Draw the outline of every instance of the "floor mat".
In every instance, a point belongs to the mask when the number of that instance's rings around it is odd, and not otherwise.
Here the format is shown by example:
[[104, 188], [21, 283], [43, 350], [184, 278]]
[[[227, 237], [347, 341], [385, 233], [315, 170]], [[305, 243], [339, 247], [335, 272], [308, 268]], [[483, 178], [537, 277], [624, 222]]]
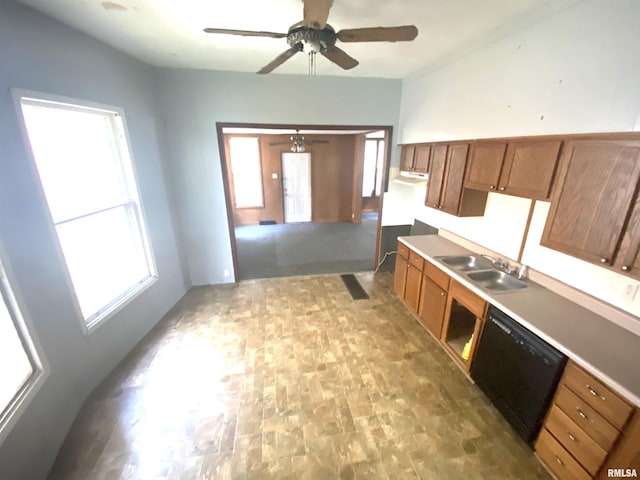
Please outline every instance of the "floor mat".
[[354, 300], [369, 299], [369, 296], [360, 284], [357, 279], [353, 274], [344, 274], [340, 277]]

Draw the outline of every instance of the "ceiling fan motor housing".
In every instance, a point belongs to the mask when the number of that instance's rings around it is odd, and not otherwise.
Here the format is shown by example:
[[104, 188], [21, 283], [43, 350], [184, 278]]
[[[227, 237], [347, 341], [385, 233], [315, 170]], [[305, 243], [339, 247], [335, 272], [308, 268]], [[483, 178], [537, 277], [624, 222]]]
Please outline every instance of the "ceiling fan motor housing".
[[290, 28], [287, 37], [288, 44], [293, 48], [299, 48], [306, 51], [322, 52], [335, 45], [336, 41], [336, 34], [334, 29], [328, 23], [323, 30], [306, 27], [296, 24]]

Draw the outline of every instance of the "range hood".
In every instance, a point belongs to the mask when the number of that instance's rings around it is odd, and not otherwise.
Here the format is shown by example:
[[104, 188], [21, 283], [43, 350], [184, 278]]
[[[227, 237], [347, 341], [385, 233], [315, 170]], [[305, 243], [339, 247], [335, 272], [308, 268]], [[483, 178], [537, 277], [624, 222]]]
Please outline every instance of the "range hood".
[[424, 173], [411, 172], [407, 171], [401, 171], [399, 176], [394, 179], [393, 182], [411, 186], [425, 186], [428, 179], [428, 174]]

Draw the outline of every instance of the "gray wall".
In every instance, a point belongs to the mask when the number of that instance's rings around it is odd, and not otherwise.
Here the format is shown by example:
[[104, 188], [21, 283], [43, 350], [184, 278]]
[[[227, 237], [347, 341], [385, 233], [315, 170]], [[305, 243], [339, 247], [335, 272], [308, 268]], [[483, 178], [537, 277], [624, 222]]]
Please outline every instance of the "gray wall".
[[395, 128], [398, 122], [401, 91], [401, 80], [394, 80], [336, 77], [287, 76], [274, 74], [261, 76], [251, 73], [242, 73], [164, 69], [159, 72], [159, 91], [168, 127], [172, 171], [191, 277], [193, 285], [214, 284], [233, 281], [233, 277], [223, 278], [224, 268], [233, 272], [232, 259], [215, 122], [243, 122], [291, 124], [342, 125], [391, 125]]
[[[15, 287], [22, 298], [51, 368], [50, 375], [0, 448], [0, 478], [4, 480], [44, 478], [81, 404], [88, 394], [180, 297], [184, 294], [190, 283], [180, 262], [181, 252], [173, 224], [163, 168], [163, 146], [158, 140], [163, 127], [158, 125], [152, 84], [156, 71], [88, 37], [32, 11], [5, 0], [0, 0], [0, 163], [0, 235], [7, 254], [6, 260], [16, 279]], [[37, 193], [40, 186], [29, 167], [30, 157], [24, 144], [10, 91], [12, 87], [34, 90], [118, 106], [124, 108], [145, 211], [160, 277], [159, 281], [88, 337], [83, 336], [63, 274], [63, 267], [55, 255], [55, 240], [50, 234], [48, 209], [39, 200]]]

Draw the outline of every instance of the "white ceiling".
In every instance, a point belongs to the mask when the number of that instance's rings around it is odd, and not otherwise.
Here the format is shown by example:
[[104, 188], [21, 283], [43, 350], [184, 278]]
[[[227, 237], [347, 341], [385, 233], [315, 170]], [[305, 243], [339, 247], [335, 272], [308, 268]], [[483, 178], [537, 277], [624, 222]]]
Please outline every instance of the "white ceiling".
[[[17, 0], [88, 34], [134, 57], [153, 65], [167, 67], [255, 72], [289, 47], [284, 39], [260, 38], [205, 34], [202, 30], [206, 27], [270, 31], [286, 33], [289, 26], [302, 20], [302, 0]], [[361, 62], [359, 66], [349, 71], [343, 70], [322, 57], [318, 57], [317, 75], [400, 78], [455, 57], [521, 28], [567, 5], [581, 0], [335, 0], [329, 16], [329, 23], [336, 29], [415, 24], [420, 31], [416, 41], [403, 43], [343, 43], [338, 45]], [[274, 72], [281, 74], [307, 74], [307, 58], [305, 54], [298, 54]]]

